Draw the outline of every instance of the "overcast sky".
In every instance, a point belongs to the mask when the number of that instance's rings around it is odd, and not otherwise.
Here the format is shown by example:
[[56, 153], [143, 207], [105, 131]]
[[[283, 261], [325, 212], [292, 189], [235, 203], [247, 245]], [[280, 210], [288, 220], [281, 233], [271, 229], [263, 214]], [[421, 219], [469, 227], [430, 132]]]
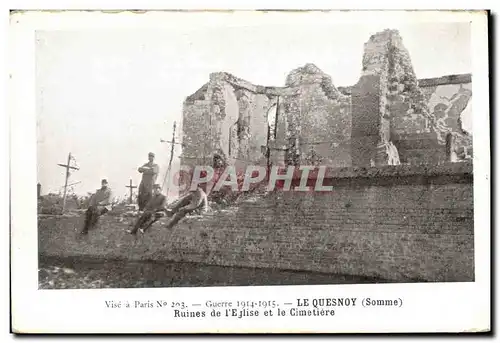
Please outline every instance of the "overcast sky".
[[149, 151], [155, 152], [161, 169], [160, 182], [168, 161], [169, 147], [159, 142], [161, 138], [170, 139], [173, 121], [181, 119], [183, 100], [207, 82], [211, 72], [225, 71], [256, 84], [282, 86], [290, 70], [312, 62], [331, 76], [336, 87], [354, 85], [360, 76], [363, 45], [371, 35], [386, 28], [398, 29], [409, 52], [418, 78], [424, 78], [471, 72], [469, 24], [460, 23], [424, 24], [412, 26], [374, 25], [360, 26], [331, 24], [311, 25], [269, 25], [195, 29], [187, 25], [169, 31], [138, 30], [38, 31], [36, 45], [38, 141], [38, 178], [42, 186], [42, 194], [58, 191], [64, 183], [64, 170], [56, 164], [65, 162], [70, 151], [81, 169], [71, 175], [70, 183], [81, 181], [74, 188], [75, 193], [82, 194], [100, 187], [100, 179], [108, 178], [116, 196], [124, 196], [130, 177], [136, 185], [141, 180], [137, 167], [145, 162]]

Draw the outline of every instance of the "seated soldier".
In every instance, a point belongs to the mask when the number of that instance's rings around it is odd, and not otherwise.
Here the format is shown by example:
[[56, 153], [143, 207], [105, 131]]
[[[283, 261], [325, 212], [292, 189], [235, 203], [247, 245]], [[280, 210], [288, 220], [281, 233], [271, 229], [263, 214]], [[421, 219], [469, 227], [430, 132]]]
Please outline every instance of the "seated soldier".
[[144, 208], [144, 212], [138, 219], [132, 230], [127, 230], [128, 233], [132, 234], [136, 234], [138, 230], [143, 233], [155, 222], [160, 218], [164, 216], [165, 214], [166, 197], [161, 192], [161, 187], [158, 183], [153, 186], [153, 195]]
[[89, 230], [94, 228], [97, 223], [100, 216], [111, 210], [111, 190], [108, 186], [108, 183], [106, 179], [101, 180], [101, 188], [96, 191], [92, 196], [89, 203], [89, 207], [86, 213], [84, 226], [81, 232], [82, 235], [88, 234]]
[[201, 187], [197, 187], [197, 189], [192, 191], [185, 195], [180, 199], [169, 209], [167, 209], [167, 214], [174, 217], [170, 221], [167, 226], [169, 229], [173, 227], [183, 218], [188, 214], [195, 211], [206, 212], [208, 207], [207, 195]]

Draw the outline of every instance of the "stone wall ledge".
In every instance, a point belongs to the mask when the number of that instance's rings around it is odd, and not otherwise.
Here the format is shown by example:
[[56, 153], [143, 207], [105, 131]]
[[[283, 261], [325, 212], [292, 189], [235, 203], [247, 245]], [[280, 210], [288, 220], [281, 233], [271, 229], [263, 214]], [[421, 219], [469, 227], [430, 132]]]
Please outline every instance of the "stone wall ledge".
[[297, 95], [299, 90], [298, 87], [281, 87], [267, 86], [257, 85], [226, 72], [222, 72], [218, 73], [214, 73], [209, 76], [211, 80], [216, 78], [224, 81], [230, 84], [234, 87], [246, 90], [256, 94], [262, 94], [270, 96], [286, 96]]
[[[365, 168], [359, 167], [333, 168], [327, 167], [324, 180], [322, 184], [325, 186], [330, 185], [334, 186], [333, 192], [336, 186], [346, 187], [359, 186], [377, 186], [414, 185], [431, 184], [436, 185], [453, 183], [464, 184], [473, 184], [473, 168], [472, 163], [466, 162], [459, 162], [457, 163], [449, 163], [438, 165], [403, 165]], [[188, 216], [181, 222], [185, 225], [190, 225], [197, 222], [209, 222], [220, 215], [235, 216], [238, 210], [237, 204], [233, 204], [233, 207], [221, 210], [210, 211], [201, 216]], [[270, 192], [265, 192], [265, 194], [260, 194], [260, 202], [268, 196], [275, 192], [280, 193], [281, 191], [278, 190]], [[306, 195], [306, 192], [293, 191], [288, 195], [300, 197]], [[292, 189], [300, 182], [300, 178], [294, 179]], [[249, 206], [249, 201], [243, 200], [242, 202]]]
[[[299, 87], [289, 87], [267, 86], [257, 85], [226, 72], [217, 72], [210, 75], [211, 80], [216, 79], [223, 80], [236, 87], [244, 89], [257, 94], [264, 94], [270, 96], [284, 96], [297, 95]], [[418, 85], [421, 87], [428, 87], [451, 84], [458, 84], [471, 83], [472, 79], [472, 74], [468, 73], [466, 74], [457, 74], [441, 76], [439, 77], [418, 79]], [[206, 89], [207, 83], [197, 91], [186, 98], [187, 102], [192, 101], [199, 96], [200, 92], [204, 92]], [[338, 90], [345, 95], [351, 95], [352, 89], [353, 86], [338, 86]]]
[[448, 75], [439, 77], [422, 79], [417, 80], [420, 87], [427, 87], [443, 85], [456, 84], [460, 84], [471, 83], [472, 79], [472, 74], [455, 74], [453, 75]]
[[331, 178], [335, 179], [340, 178], [352, 178], [389, 177], [414, 176], [444, 176], [448, 175], [463, 176], [469, 175], [472, 176], [473, 172], [473, 167], [472, 162], [461, 162], [451, 163], [452, 162], [438, 165], [425, 164], [417, 165], [408, 165], [404, 164], [400, 165], [393, 165], [374, 167], [344, 167], [342, 168], [326, 166], [325, 178]]

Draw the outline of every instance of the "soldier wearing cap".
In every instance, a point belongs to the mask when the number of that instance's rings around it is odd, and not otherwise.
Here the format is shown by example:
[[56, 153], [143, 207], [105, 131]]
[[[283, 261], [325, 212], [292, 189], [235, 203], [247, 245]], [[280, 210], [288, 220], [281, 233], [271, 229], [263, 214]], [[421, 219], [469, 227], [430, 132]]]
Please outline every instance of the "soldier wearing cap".
[[153, 193], [153, 185], [155, 184], [159, 170], [158, 165], [154, 163], [155, 154], [151, 152], [148, 155], [148, 162], [138, 168], [138, 172], [142, 173], [142, 178], [141, 182], [139, 186], [138, 199], [138, 203], [139, 211], [143, 211], [146, 205], [152, 197]]
[[159, 184], [155, 184], [153, 188], [154, 194], [144, 208], [144, 212], [139, 218], [134, 226], [133, 230], [127, 230], [128, 233], [135, 234], [139, 229], [143, 233], [156, 221], [160, 218], [165, 215], [165, 208], [167, 200], [165, 196], [161, 192], [161, 187]]
[[89, 230], [95, 227], [100, 216], [111, 210], [111, 199], [112, 195], [111, 190], [108, 186], [108, 183], [106, 179], [101, 180], [101, 188], [96, 190], [96, 193], [92, 195], [89, 203], [89, 207], [86, 212], [84, 226], [80, 234], [87, 234]]

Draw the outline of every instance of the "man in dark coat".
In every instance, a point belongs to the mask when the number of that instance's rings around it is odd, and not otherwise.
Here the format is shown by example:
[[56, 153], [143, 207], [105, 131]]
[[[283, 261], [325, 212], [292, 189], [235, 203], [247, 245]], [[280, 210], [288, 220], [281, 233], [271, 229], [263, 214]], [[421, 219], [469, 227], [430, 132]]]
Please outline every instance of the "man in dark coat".
[[144, 208], [144, 212], [138, 219], [132, 230], [127, 230], [128, 233], [132, 234], [136, 234], [138, 230], [143, 234], [152, 224], [165, 215], [165, 208], [167, 199], [161, 192], [161, 187], [159, 184], [155, 184], [153, 188], [153, 196], [149, 201]]

